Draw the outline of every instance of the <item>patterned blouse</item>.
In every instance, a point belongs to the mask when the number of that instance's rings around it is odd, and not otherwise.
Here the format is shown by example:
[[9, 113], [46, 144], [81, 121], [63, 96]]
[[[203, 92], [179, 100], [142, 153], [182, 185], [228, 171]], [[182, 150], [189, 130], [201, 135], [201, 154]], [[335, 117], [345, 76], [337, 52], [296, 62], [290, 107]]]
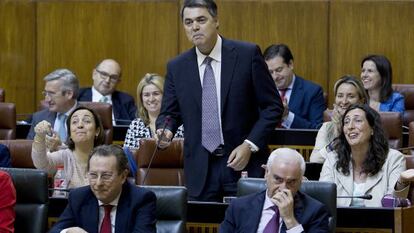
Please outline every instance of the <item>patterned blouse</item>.
[[[141, 138], [153, 138], [151, 131], [149, 126], [146, 126], [142, 119], [138, 118], [136, 118], [136, 119], [132, 121], [127, 132], [124, 143], [124, 147], [135, 149], [139, 148], [139, 142]], [[182, 124], [178, 129], [174, 137], [177, 138], [183, 138], [184, 136], [184, 130]]]

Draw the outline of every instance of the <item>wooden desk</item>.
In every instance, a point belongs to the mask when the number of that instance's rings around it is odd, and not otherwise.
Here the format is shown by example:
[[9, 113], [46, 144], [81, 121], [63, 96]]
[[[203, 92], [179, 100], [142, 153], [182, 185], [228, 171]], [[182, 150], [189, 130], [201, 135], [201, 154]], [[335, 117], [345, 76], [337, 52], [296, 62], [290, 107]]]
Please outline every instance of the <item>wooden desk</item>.
[[[414, 206], [406, 208], [353, 208], [349, 207], [343, 208], [337, 208], [337, 233], [407, 233], [414, 232]], [[218, 203], [196, 202], [188, 201], [187, 218], [187, 229], [189, 233], [197, 233], [218, 232], [219, 224], [223, 221], [228, 204]], [[67, 203], [66, 199], [50, 198], [49, 215], [49, 226], [56, 221], [58, 216], [61, 214]]]

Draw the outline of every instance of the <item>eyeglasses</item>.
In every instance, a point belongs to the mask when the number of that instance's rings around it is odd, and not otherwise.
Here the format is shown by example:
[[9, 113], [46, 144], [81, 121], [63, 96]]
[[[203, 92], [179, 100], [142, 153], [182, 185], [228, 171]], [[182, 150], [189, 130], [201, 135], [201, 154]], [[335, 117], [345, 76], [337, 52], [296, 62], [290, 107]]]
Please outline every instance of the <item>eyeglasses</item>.
[[112, 74], [112, 75], [107, 73], [103, 71], [101, 71], [97, 69], [95, 69], [99, 74], [102, 79], [104, 79], [109, 78], [110, 82], [115, 83], [120, 79], [119, 75], [117, 74]]
[[45, 97], [47, 97], [47, 96], [51, 98], [53, 98], [57, 96], [59, 92], [55, 93], [57, 92], [46, 91], [42, 91], [42, 95]]
[[113, 180], [114, 178], [114, 174], [112, 173], [105, 173], [105, 172], [99, 175], [98, 173], [94, 172], [89, 172], [87, 173], [89, 180], [92, 182], [96, 182], [99, 177], [101, 181], [104, 182], [109, 182]]

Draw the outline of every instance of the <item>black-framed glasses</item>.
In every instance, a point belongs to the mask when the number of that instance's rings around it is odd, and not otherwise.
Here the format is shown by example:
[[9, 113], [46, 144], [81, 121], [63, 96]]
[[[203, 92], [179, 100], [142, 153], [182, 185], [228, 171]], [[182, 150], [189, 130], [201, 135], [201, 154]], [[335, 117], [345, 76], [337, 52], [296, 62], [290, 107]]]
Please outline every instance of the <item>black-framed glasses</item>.
[[109, 78], [110, 82], [115, 83], [120, 79], [120, 76], [117, 74], [111, 74], [113, 75], [106, 73], [108, 72], [101, 71], [97, 69], [95, 69], [99, 74], [102, 79], [104, 79]]

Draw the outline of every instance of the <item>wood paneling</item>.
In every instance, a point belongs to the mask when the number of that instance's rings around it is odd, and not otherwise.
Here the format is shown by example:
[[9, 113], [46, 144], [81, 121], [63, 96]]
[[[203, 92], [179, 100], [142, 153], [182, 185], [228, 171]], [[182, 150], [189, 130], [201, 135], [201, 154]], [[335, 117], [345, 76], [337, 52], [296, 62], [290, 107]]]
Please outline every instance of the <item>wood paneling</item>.
[[330, 6], [330, 70], [329, 77], [331, 93], [330, 99], [332, 104], [333, 96], [333, 85], [338, 78], [345, 74], [352, 74], [360, 77], [360, 63], [363, 57], [369, 54], [382, 54], [388, 57], [392, 63], [393, 73], [393, 83], [414, 83], [414, 1], [331, 1]]
[[4, 88], [6, 95], [6, 102], [12, 102], [16, 104], [18, 113], [30, 113], [34, 111], [35, 81], [35, 18], [34, 3], [31, 1], [0, 1], [0, 87]]
[[65, 67], [74, 71], [80, 80], [81, 86], [92, 86], [92, 70], [98, 62], [105, 58], [113, 58], [119, 62], [122, 69], [123, 77], [118, 89], [125, 91], [135, 97], [137, 84], [146, 72], [165, 74], [166, 61], [178, 53], [178, 30], [177, 19], [178, 5], [176, 1], [108, 1], [104, 2], [88, 1], [43, 1], [38, 3], [37, 10], [38, 24], [37, 59], [38, 63], [37, 80], [37, 90], [42, 91], [44, 84], [41, 79], [48, 73], [57, 68]]
[[[97, 62], [105, 58], [113, 58], [120, 62], [123, 72], [123, 79], [118, 88], [127, 92], [135, 97], [137, 84], [146, 72], [157, 72], [164, 75], [167, 61], [192, 46], [188, 41], [183, 30], [179, 12], [181, 0], [112, 0], [102, 1], [82, 0], [64, 1], [52, 0], [22, 1], [0, 0], [0, 86], [6, 89], [6, 101], [17, 103], [17, 113], [28, 113], [34, 111], [37, 104], [42, 98], [40, 94], [44, 86], [43, 77], [54, 69], [64, 67], [71, 69], [79, 76], [81, 86], [92, 86], [91, 72]], [[333, 100], [333, 85], [338, 78], [345, 74], [353, 74], [359, 76], [361, 57], [371, 53], [385, 54], [392, 61], [394, 76], [394, 83], [414, 83], [414, 1], [390, 1], [346, 0], [342, 1], [318, 0], [217, 0], [219, 9], [220, 33], [226, 38], [253, 42], [259, 45], [263, 50], [272, 43], [285, 43], [290, 47], [295, 58], [295, 71], [298, 75], [318, 83], [330, 94], [330, 105]]]
[[[324, 88], [328, 87], [327, 77], [328, 59], [328, 1], [247, 1], [243, 0], [225, 1], [217, 1], [219, 12], [220, 34], [226, 38], [247, 41], [258, 44], [261, 48], [263, 52], [269, 45], [279, 43], [286, 43], [290, 48], [294, 57], [294, 68], [296, 73], [300, 76], [318, 83]], [[181, 32], [180, 50], [183, 51], [187, 49], [192, 45], [187, 42], [183, 28]]]

